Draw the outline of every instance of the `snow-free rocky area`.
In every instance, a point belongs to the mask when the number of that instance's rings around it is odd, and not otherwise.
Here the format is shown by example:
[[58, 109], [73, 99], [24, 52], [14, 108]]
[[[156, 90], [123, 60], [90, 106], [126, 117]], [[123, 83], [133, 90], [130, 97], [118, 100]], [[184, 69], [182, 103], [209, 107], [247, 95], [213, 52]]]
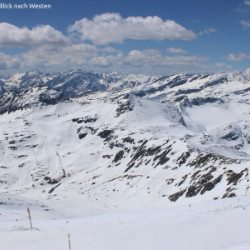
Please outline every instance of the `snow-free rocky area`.
[[[130, 249], [134, 250], [161, 249], [250, 249], [249, 227], [250, 215], [249, 175], [250, 157], [250, 75], [246, 72], [198, 75], [180, 74], [163, 77], [139, 75], [97, 74], [78, 70], [53, 74], [43, 73], [34, 71], [1, 78], [0, 115], [0, 249], [69, 249], [67, 235], [70, 234], [72, 249]], [[27, 210], [30, 206], [34, 229], [30, 230]]]

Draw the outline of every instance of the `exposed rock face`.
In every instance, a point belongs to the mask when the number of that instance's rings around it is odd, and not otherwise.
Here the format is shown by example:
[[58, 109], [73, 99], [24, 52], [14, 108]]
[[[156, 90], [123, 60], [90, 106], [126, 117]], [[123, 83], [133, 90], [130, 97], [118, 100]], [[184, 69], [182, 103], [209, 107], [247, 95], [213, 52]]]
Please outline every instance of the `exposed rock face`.
[[[79, 71], [55, 76], [47, 75], [47, 81], [39, 74], [31, 74], [30, 79], [41, 78], [44, 84], [49, 82], [49, 86], [36, 86], [35, 82], [29, 80], [29, 74], [22, 77], [23, 86], [30, 86], [13, 91], [7, 90], [0, 97], [0, 131], [0, 159], [0, 185], [2, 189], [18, 190], [22, 192], [30, 192], [34, 189], [42, 193], [48, 198], [63, 197], [68, 190], [91, 200], [122, 195], [127, 198], [136, 195], [163, 202], [180, 202], [185, 200], [229, 198], [249, 194], [250, 137], [249, 103], [248, 90], [250, 81], [246, 78], [236, 84], [234, 76], [222, 74], [212, 75], [194, 75], [180, 74], [161, 78], [144, 84], [138, 80], [124, 83], [119, 77], [83, 73]], [[64, 93], [67, 97], [73, 97], [70, 101], [63, 98]], [[6, 87], [4, 80], [1, 86]]]
[[49, 90], [44, 86], [39, 86], [37, 87], [29, 88], [25, 88], [18, 91], [6, 92], [1, 96], [0, 97], [0, 114], [2, 114], [6, 112], [13, 112], [17, 110], [21, 110], [34, 107], [34, 106], [45, 105], [54, 105], [56, 104], [63, 99], [64, 95], [61, 91]]

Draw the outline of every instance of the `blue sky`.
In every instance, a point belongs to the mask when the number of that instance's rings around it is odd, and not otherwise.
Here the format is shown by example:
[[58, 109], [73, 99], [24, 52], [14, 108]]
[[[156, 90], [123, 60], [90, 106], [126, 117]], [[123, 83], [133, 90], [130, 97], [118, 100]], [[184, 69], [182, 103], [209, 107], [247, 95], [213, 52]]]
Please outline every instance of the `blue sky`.
[[[54, 71], [78, 68], [89, 71], [102, 72], [138, 73], [157, 74], [170, 74], [178, 72], [210, 72], [244, 70], [250, 67], [250, 0], [156, 0], [152, 1], [130, 0], [86, 0], [82, 1], [76, 0], [41, 0], [27, 1], [14, 0], [5, 3], [12, 3], [12, 9], [0, 8], [0, 74], [25, 71], [35, 69], [43, 71]], [[14, 4], [22, 4], [24, 3], [50, 4], [52, 9], [14, 9]]]

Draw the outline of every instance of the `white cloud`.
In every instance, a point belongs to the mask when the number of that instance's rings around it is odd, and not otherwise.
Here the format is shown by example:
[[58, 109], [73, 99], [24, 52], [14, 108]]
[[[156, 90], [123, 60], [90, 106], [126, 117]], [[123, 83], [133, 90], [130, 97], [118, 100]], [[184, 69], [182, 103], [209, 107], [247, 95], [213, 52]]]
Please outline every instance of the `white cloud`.
[[0, 23], [0, 47], [27, 47], [48, 44], [58, 45], [61, 44], [65, 44], [68, 40], [61, 32], [56, 30], [52, 27], [48, 25], [38, 26], [31, 29], [29, 29], [26, 27], [20, 28], [14, 25], [7, 23], [4, 22]]
[[120, 51], [111, 47], [103, 47], [105, 48], [100, 48], [101, 51], [108, 53], [119, 53]]
[[104, 13], [106, 14], [97, 15], [91, 20], [84, 18], [76, 22], [68, 28], [69, 33], [76, 35], [80, 35], [80, 37], [83, 41], [88, 40], [98, 45], [105, 45], [113, 42], [116, 43], [122, 43], [125, 39], [144, 40], [164, 40], [168, 39], [173, 40], [177, 39], [182, 40], [191, 40], [196, 38], [196, 34], [192, 31], [185, 28], [179, 24], [172, 20], [168, 20], [164, 21], [159, 17], [155, 16], [141, 17], [131, 17], [123, 18], [117, 13]]
[[58, 66], [65, 67], [72, 67], [84, 64], [88, 59], [93, 57], [97, 55], [98, 50], [95, 46], [87, 44], [72, 44], [74, 45], [58, 46], [60, 47], [43, 46], [33, 49], [29, 50], [29, 51], [22, 54], [22, 57], [24, 61], [23, 64], [24, 67], [54, 67]]
[[230, 65], [223, 63], [216, 63], [215, 66], [219, 68], [226, 68], [231, 69], [232, 67], [232, 65]]
[[246, 5], [250, 6], [250, 1], [249, 0], [245, 0], [244, 3]]
[[148, 49], [146, 50], [133, 50], [129, 52], [128, 56], [128, 60], [135, 61], [142, 60], [140, 59], [146, 60], [150, 60], [155, 59], [153, 60], [158, 60], [162, 58], [161, 52], [158, 50], [152, 49]]
[[242, 20], [240, 22], [243, 27], [246, 28], [250, 28], [250, 22], [249, 22]]
[[179, 54], [185, 54], [189, 52], [180, 48], [176, 48], [170, 47], [172, 48], [168, 48], [166, 51], [170, 53]]
[[165, 74], [182, 71], [186, 71], [193, 72], [197, 70], [207, 69], [209, 67], [203, 63], [209, 59], [196, 56], [185, 56], [181, 55], [177, 56], [166, 56], [161, 53], [161, 51], [153, 49], [148, 49], [146, 50], [133, 50], [128, 53], [128, 56], [121, 53], [114, 55], [99, 56], [95, 57], [89, 61], [88, 66], [94, 66], [95, 70], [99, 68], [102, 72], [104, 70], [102, 69], [127, 73], [150, 73], [154, 74], [159, 73], [163, 73]]
[[212, 28], [208, 28], [198, 33], [198, 35], [203, 36], [201, 35], [206, 35], [217, 32], [216, 29]]
[[110, 66], [110, 62], [107, 57], [103, 56], [96, 56], [98, 57], [94, 57], [90, 60], [90, 64], [97, 66], [102, 66], [107, 67], [105, 66]]
[[250, 77], [250, 68], [246, 68], [245, 71]]
[[[170, 68], [175, 71], [192, 70], [206, 67], [204, 62], [208, 59], [196, 56], [183, 56], [188, 52], [180, 48], [168, 48], [166, 51], [177, 55], [166, 54], [156, 49], [136, 50], [131, 50], [128, 54], [124, 54], [120, 51], [110, 46], [98, 46], [75, 40], [65, 36], [59, 31], [48, 25], [30, 28], [24, 27], [21, 28], [8, 23], [0, 23], [0, 48], [9, 48], [13, 47], [26, 48], [17, 54], [10, 55], [0, 52], [0, 71], [5, 72], [13, 70], [20, 70], [24, 71], [36, 68], [43, 70], [58, 70], [79, 67], [94, 71], [98, 70], [103, 71], [103, 69], [110, 71], [131, 72], [156, 72], [163, 72], [168, 73]], [[71, 32], [80, 31], [83, 40], [91, 40], [94, 44], [103, 45], [113, 42], [121, 42], [126, 39], [139, 39], [137, 40], [150, 39], [160, 40], [169, 39], [181, 39], [188, 40], [196, 38], [196, 35], [175, 22], [170, 20], [164, 21], [158, 17], [133, 17], [123, 18], [118, 14], [110, 14], [95, 16], [93, 20], [83, 19], [75, 23], [69, 30]]]
[[227, 54], [226, 59], [229, 61], [241, 61], [246, 59], [250, 59], [250, 55], [244, 53], [234, 54], [232, 53], [228, 55]]
[[[163, 73], [165, 74], [180, 71], [193, 71], [202, 69], [208, 67], [203, 63], [209, 59], [196, 56], [188, 56], [178, 55], [174, 56], [164, 55], [161, 51], [153, 49], [141, 50], [132, 50], [126, 55], [120, 52], [115, 53], [110, 47], [106, 53], [100, 47], [99, 50], [96, 46], [82, 43], [84, 44], [78, 44], [54, 47], [48, 46], [42, 46], [30, 49], [30, 50], [19, 55], [19, 57], [14, 56], [12, 57], [4, 54], [0, 54], [0, 70], [12, 69], [16, 67], [20, 70], [28, 70], [38, 68], [41, 70], [59, 70], [79, 67], [87, 70], [96, 71], [100, 70], [102, 73], [104, 69], [107, 71], [115, 71], [127, 73]], [[114, 53], [109, 53], [110, 50]]]
[[157, 66], [162, 67], [170, 66], [168, 67], [175, 67], [180, 70], [180, 68], [190, 69], [193, 67], [199, 68], [203, 68], [205, 66], [202, 62], [206, 61], [209, 59], [207, 58], [195, 56], [185, 56], [181, 55], [177, 56], [163, 56], [160, 51], [151, 49], [149, 50], [144, 50], [140, 51], [136, 50], [131, 51], [125, 60], [128, 64], [139, 67], [144, 67], [146, 66], [153, 67]]
[[19, 69], [18, 68], [20, 67], [21, 63], [21, 59], [19, 57], [15, 56], [11, 57], [10, 55], [5, 54], [1, 52], [0, 53], [0, 70]]
[[245, 71], [246, 74], [249, 78], [250, 76], [250, 68], [246, 68]]

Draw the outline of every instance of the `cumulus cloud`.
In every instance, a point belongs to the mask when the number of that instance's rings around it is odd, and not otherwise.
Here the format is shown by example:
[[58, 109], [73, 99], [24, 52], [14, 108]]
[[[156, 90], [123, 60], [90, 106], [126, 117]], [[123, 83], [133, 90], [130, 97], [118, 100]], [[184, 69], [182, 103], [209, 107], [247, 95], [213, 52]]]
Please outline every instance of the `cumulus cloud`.
[[243, 27], [247, 29], [248, 28], [250, 28], [250, 22], [249, 22], [242, 20], [240, 22]]
[[29, 29], [25, 27], [20, 28], [14, 25], [7, 23], [4, 22], [0, 23], [0, 47], [27, 47], [47, 44], [51, 44], [55, 45], [64, 44], [68, 41], [68, 38], [64, 36], [61, 32], [56, 30], [52, 27], [48, 25], [38, 26], [31, 29]]
[[104, 67], [111, 66], [111, 62], [112, 63], [109, 59], [108, 57], [102, 56], [95, 56], [97, 57], [93, 57], [90, 61], [90, 64], [95, 66]]
[[189, 52], [180, 48], [176, 48], [170, 47], [172, 48], [168, 48], [166, 51], [170, 53], [179, 54], [185, 54]]
[[185, 56], [181, 55], [175, 56], [166, 56], [162, 55], [160, 51], [152, 49], [147, 49], [149, 50], [132, 50], [125, 59], [126, 63], [128, 63], [131, 65], [139, 67], [149, 66], [152, 67], [158, 66], [161, 67], [167, 67], [165, 66], [180, 68], [185, 68], [187, 69], [192, 67], [201, 68], [205, 66], [203, 62], [208, 60], [208, 58], [195, 56]]
[[88, 40], [98, 45], [106, 45], [110, 43], [122, 43], [125, 39], [144, 40], [167, 40], [165, 39], [173, 40], [177, 39], [182, 40], [191, 40], [196, 38], [196, 35], [193, 31], [189, 30], [172, 20], [168, 20], [164, 21], [159, 17], [155, 16], [141, 17], [132, 17], [122, 18], [120, 14], [116, 13], [104, 13], [104, 14], [93, 16], [95, 17], [91, 20], [84, 18], [76, 22], [68, 28], [69, 33], [79, 36], [83, 41]]
[[230, 53], [232, 54], [227, 55], [226, 58], [228, 61], [242, 61], [246, 59], [250, 59], [250, 55], [243, 53], [236, 54]]
[[246, 5], [250, 6], [250, 0], [245, 0], [244, 3]]
[[11, 56], [4, 53], [0, 52], [0, 70], [5, 70], [16, 69], [20, 68], [21, 63], [21, 59], [19, 57], [15, 56], [11, 57]]
[[[169, 39], [178, 39], [189, 40], [197, 37], [194, 33], [173, 21], [169, 20], [164, 21], [158, 17], [134, 17], [122, 18], [118, 13], [108, 13], [96, 16], [91, 20], [85, 18], [77, 22], [69, 28], [70, 34], [75, 33], [79, 33], [83, 41], [65, 36], [59, 31], [48, 25], [38, 26], [32, 28], [20, 27], [7, 23], [0, 23], [0, 48], [12, 48], [10, 47], [24, 48], [17, 54], [8, 55], [0, 52], [0, 70], [7, 72], [11, 70], [29, 70], [34, 68], [38, 68], [42, 70], [58, 70], [79, 67], [92, 71], [105, 70], [124, 72], [141, 72], [150, 73], [161, 72], [168, 73], [170, 68], [176, 71], [192, 71], [207, 67], [204, 63], [208, 58], [193, 56], [187, 56], [187, 51], [180, 48], [169, 47], [165, 52], [156, 49], [134, 50], [126, 53], [109, 46], [102, 46], [113, 42], [117, 43], [129, 39], [141, 40], [146, 39], [162, 40]], [[86, 43], [87, 39], [93, 43]]]
[[104, 69], [110, 71], [115, 71], [127, 73], [165, 73], [181, 71], [190, 71], [199, 70], [208, 67], [203, 63], [209, 59], [207, 58], [195, 56], [173, 55], [175, 56], [164, 55], [161, 51], [153, 49], [139, 50], [132, 50], [127, 54], [117, 51], [116, 53], [110, 48], [105, 53], [102, 48], [99, 48], [93, 45], [81, 43], [83, 44], [77, 44], [54, 47], [50, 46], [44, 46], [36, 47], [22, 53], [18, 56], [11, 56], [0, 53], [0, 70], [4, 70], [17, 68], [21, 70], [29, 70], [34, 68], [38, 68], [42, 70], [59, 70], [78, 67], [84, 68], [86, 70], [99, 71], [103, 72]]
[[90, 58], [96, 56], [98, 50], [95, 46], [87, 44], [77, 44], [61, 46], [58, 47], [44, 46], [29, 50], [29, 51], [22, 54], [23, 62], [24, 66], [27, 67], [33, 66], [40, 67], [67, 66], [66, 67], [70, 66], [70, 67], [74, 66], [81, 65], [86, 62]]
[[208, 67], [203, 63], [209, 59], [207, 58], [195, 56], [182, 56], [184, 55], [172, 56], [164, 55], [161, 51], [153, 49], [147, 49], [145, 50], [132, 50], [126, 55], [119, 53], [111, 55], [101, 56], [97, 56], [90, 60], [88, 64], [90, 66], [94, 66], [94, 68], [103, 70], [103, 68], [114, 71], [129, 73], [143, 73], [165, 73], [183, 71], [188, 71], [192, 72], [195, 70], [200, 70]]

